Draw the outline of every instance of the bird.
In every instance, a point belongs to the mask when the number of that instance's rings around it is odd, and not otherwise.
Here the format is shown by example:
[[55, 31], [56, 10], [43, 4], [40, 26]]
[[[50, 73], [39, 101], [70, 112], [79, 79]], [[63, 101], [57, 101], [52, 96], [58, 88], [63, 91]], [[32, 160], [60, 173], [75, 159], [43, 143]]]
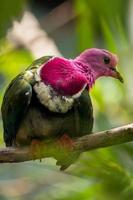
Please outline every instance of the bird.
[[31, 145], [33, 140], [44, 140], [48, 138], [57, 139], [63, 138], [64, 135], [71, 139], [80, 137], [92, 132], [93, 126], [93, 109], [91, 99], [89, 93], [94, 84], [97, 79], [103, 76], [113, 77], [123, 82], [123, 78], [117, 70], [118, 60], [118, 56], [104, 49], [91, 48], [85, 50], [73, 59], [68, 59], [63, 57], [51, 56], [45, 56], [36, 60], [27, 68], [13, 79], [7, 88], [4, 95], [1, 109], [4, 133], [4, 141], [7, 147], [13, 146], [21, 147]]

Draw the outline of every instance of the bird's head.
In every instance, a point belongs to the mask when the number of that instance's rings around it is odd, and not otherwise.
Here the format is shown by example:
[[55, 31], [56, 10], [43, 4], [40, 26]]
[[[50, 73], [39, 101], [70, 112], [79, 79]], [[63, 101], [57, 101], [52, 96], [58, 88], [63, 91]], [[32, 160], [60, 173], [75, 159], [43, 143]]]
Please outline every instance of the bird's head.
[[45, 83], [47, 85], [52, 87], [58, 94], [66, 96], [71, 96], [79, 94], [83, 91], [85, 87], [91, 88], [93, 84], [94, 84], [96, 79], [102, 76], [108, 76], [113, 77], [120, 80], [123, 83], [123, 79], [120, 74], [117, 70], [116, 67], [118, 63], [118, 57], [114, 54], [106, 50], [94, 48], [91, 49], [88, 49], [83, 52], [77, 57], [74, 59], [67, 59], [60, 57], [55, 57], [51, 58], [48, 62], [44, 63], [39, 69], [38, 74], [40, 78], [41, 82]]
[[102, 76], [108, 76], [113, 77], [120, 80], [122, 83], [123, 81], [123, 79], [119, 72], [117, 70], [118, 59], [117, 55], [114, 54], [106, 50], [102, 49], [92, 48], [93, 49], [88, 49], [81, 53], [75, 60], [76, 62], [81, 63], [81, 64], [83, 68], [86, 73], [86, 75], [89, 75], [90, 71], [93, 73], [94, 79], [96, 79]]

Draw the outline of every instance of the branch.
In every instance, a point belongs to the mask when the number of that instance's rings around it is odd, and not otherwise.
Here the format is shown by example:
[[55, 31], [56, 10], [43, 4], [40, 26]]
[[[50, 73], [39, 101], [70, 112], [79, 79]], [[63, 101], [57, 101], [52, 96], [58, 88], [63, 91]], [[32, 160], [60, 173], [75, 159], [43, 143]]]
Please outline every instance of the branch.
[[34, 14], [29, 11], [25, 11], [23, 16], [20, 22], [14, 20], [13, 27], [8, 33], [8, 40], [13, 43], [16, 47], [20, 45], [22, 45], [30, 51], [34, 57], [34, 58], [38, 58], [45, 55], [52, 55], [61, 56], [61, 54], [53, 39], [49, 36], [47, 35], [46, 31], [41, 28], [38, 20], [34, 15]]
[[[74, 140], [73, 149], [71, 152], [75, 153], [76, 152], [82, 152], [86, 151], [110, 146], [124, 143], [133, 141], [133, 124], [128, 125], [100, 132], [95, 133], [78, 138]], [[26, 148], [1, 148], [0, 151], [0, 163], [18, 162], [22, 162], [26, 161], [33, 160], [33, 156], [30, 152], [30, 148], [28, 147]], [[43, 141], [41, 146], [40, 144], [41, 155], [35, 155], [34, 159], [37, 159], [49, 157], [53, 157], [57, 159], [57, 160], [62, 157], [64, 156], [64, 149], [58, 144], [57, 146], [57, 141]], [[66, 153], [70, 153], [70, 150], [69, 152]]]

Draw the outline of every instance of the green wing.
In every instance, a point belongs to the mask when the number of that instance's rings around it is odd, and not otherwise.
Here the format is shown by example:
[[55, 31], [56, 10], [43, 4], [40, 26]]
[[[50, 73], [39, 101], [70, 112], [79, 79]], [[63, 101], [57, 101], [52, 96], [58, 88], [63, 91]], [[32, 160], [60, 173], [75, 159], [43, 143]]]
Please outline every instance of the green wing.
[[6, 144], [6, 146], [11, 146], [14, 144], [17, 132], [21, 122], [27, 110], [31, 100], [32, 94], [32, 83], [34, 86], [34, 79], [33, 79], [29, 76], [31, 75], [27, 73], [27, 76], [25, 76], [27, 71], [31, 71], [34, 75], [34, 70], [35, 72], [37, 68], [53, 57], [51, 56], [45, 56], [36, 60], [28, 67], [24, 73], [22, 73], [15, 78], [10, 84], [5, 93], [3, 100], [1, 111], [2, 111], [2, 115], [4, 131], [4, 140]]
[[27, 69], [28, 70], [32, 70], [36, 69], [41, 66], [41, 65], [45, 63], [54, 56], [45, 56], [40, 58], [35, 60]]
[[4, 131], [4, 140], [6, 144], [6, 146], [11, 146], [14, 144], [17, 132], [18, 129], [22, 119], [23, 119], [24, 115], [26, 112], [30, 103], [32, 95], [32, 88], [30, 84], [24, 77], [24, 73], [19, 75], [10, 83], [10, 84], [5, 93], [3, 100], [1, 111], [2, 111], [2, 115]]

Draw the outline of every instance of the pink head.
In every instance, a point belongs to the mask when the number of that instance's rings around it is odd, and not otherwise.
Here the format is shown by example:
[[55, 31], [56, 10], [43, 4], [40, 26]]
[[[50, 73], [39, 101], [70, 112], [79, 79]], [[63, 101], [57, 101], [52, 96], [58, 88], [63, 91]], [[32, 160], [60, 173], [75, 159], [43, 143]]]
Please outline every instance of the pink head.
[[116, 69], [116, 67], [118, 63], [118, 59], [117, 55], [114, 54], [106, 50], [102, 49], [92, 48], [93, 49], [88, 49], [83, 52], [75, 59], [76, 63], [80, 65], [80, 63], [82, 67], [81, 67], [88, 75], [89, 76], [91, 72], [94, 77], [95, 80], [94, 81], [98, 78], [102, 76], [108, 76], [113, 77], [120, 80], [122, 83], [123, 81], [123, 79], [120, 74]]
[[120, 80], [123, 83], [123, 79], [120, 74], [116, 69], [116, 67], [118, 63], [118, 57], [114, 54], [108, 51], [102, 49], [92, 48], [93, 49], [88, 49], [83, 52], [77, 57], [73, 60], [57, 57], [53, 58], [43, 65], [41, 66], [40, 75], [42, 81], [46, 84], [52, 86], [53, 89], [59, 93], [59, 94], [68, 96], [72, 96], [81, 92], [86, 87], [91, 88], [93, 84], [94, 84], [96, 79], [102, 76], [110, 76]]

